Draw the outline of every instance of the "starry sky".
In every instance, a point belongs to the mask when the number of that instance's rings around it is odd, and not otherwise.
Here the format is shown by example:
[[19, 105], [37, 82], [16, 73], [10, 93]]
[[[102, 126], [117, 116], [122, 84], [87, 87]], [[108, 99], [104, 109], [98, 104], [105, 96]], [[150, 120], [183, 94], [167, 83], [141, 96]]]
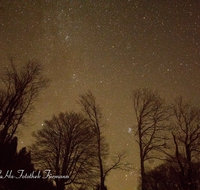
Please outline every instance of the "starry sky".
[[139, 157], [134, 130], [135, 121], [131, 94], [134, 89], [146, 87], [157, 91], [170, 103], [178, 94], [200, 106], [200, 6], [200, 0], [70, 0], [29, 0], [25, 1], [15, 0], [0, 0], [0, 75], [4, 67], [9, 64], [8, 57], [13, 56], [16, 64], [20, 65], [30, 59], [42, 63], [45, 75], [50, 78], [51, 82], [48, 88], [43, 90], [35, 106], [35, 110], [30, 117], [30, 126], [20, 131], [20, 146], [28, 146], [32, 143], [31, 132], [41, 128], [44, 119], [50, 119], [53, 114], [57, 114], [61, 111], [80, 110], [77, 102], [79, 95], [91, 89], [102, 109], [105, 123], [104, 133], [110, 145], [110, 155], [125, 149], [127, 153], [126, 160], [133, 163], [134, 171], [113, 171], [105, 182], [110, 190], [135, 190], [138, 184], [139, 170]]

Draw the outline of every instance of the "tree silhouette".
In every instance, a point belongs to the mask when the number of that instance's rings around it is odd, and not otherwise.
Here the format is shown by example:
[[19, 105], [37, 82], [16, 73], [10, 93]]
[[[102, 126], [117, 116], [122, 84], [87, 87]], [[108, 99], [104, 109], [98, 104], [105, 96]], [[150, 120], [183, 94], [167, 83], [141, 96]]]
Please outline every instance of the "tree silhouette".
[[[1, 82], [0, 97], [0, 167], [2, 171], [1, 175], [5, 175], [7, 171], [12, 171], [12, 175], [17, 175], [17, 170], [23, 169], [27, 172], [35, 171], [31, 160], [30, 152], [28, 153], [26, 152], [26, 148], [21, 149], [17, 154], [17, 137], [15, 137], [18, 127], [26, 124], [25, 117], [31, 112], [34, 107], [34, 102], [36, 101], [40, 91], [47, 86], [48, 82], [49, 81], [42, 76], [42, 69], [40, 64], [36, 62], [30, 61], [26, 63], [21, 67], [16, 66], [13, 62], [13, 58], [10, 58], [10, 65], [4, 69], [4, 74], [0, 78]], [[0, 188], [2, 189], [17, 190], [28, 189], [32, 190], [34, 188], [28, 187], [28, 183], [31, 184], [30, 180], [14, 179], [10, 179], [6, 178], [0, 181]], [[51, 189], [49, 184], [49, 189]], [[50, 185], [53, 187], [53, 184]]]
[[112, 165], [110, 166], [106, 165], [106, 160], [108, 156], [109, 152], [108, 151], [108, 145], [106, 142], [105, 138], [102, 133], [103, 124], [102, 119], [102, 113], [100, 108], [96, 101], [96, 100], [93, 94], [89, 91], [87, 93], [80, 96], [80, 100], [78, 101], [82, 108], [83, 112], [85, 115], [90, 121], [92, 125], [92, 129], [95, 136], [95, 138], [97, 146], [97, 159], [100, 177], [99, 184], [97, 185], [97, 189], [100, 190], [107, 190], [107, 188], [105, 185], [105, 180], [108, 175], [112, 170], [117, 169], [121, 169], [126, 170], [130, 169], [129, 164], [122, 163], [123, 159], [125, 156], [125, 152], [122, 152], [116, 155]]
[[182, 181], [182, 187], [184, 187], [184, 190], [197, 190], [197, 184], [193, 177], [193, 172], [192, 163], [199, 161], [198, 156], [199, 158], [200, 146], [200, 110], [189, 103], [184, 101], [182, 97], [178, 97], [172, 105], [172, 119], [171, 117], [172, 123], [172, 134], [171, 132], [172, 138], [171, 145], [169, 145], [169, 150], [162, 150], [168, 157], [173, 162], [177, 163], [179, 168]]
[[141, 177], [141, 186], [142, 190], [145, 190], [145, 164], [144, 166], [145, 161], [153, 159], [157, 159], [161, 158], [157, 156], [155, 151], [159, 151], [161, 149], [165, 146], [164, 137], [165, 139], [163, 132], [167, 129], [165, 125], [167, 125], [165, 123], [167, 120], [168, 116], [167, 112], [167, 108], [164, 103], [163, 101], [157, 93], [145, 88], [146, 89], [139, 89], [134, 91], [133, 94], [133, 99], [135, 114], [136, 115], [137, 127], [136, 125], [137, 130], [136, 134], [138, 138], [137, 142], [139, 146], [140, 155]]
[[70, 177], [65, 179], [60, 179], [56, 178], [55, 181], [58, 190], [64, 190], [66, 185], [68, 189], [72, 188], [75, 189], [79, 189], [81, 185], [85, 185], [88, 187], [94, 186], [96, 183], [96, 179], [97, 173], [95, 163], [96, 165], [95, 159], [97, 148], [93, 131], [91, 127], [90, 121], [86, 119], [83, 115], [72, 112], [71, 113], [65, 112], [67, 113], [60, 113], [59, 116], [53, 116], [51, 120], [46, 121], [42, 129], [38, 131], [34, 135], [36, 142], [31, 148], [33, 156], [33, 160], [37, 167], [44, 170], [49, 169], [51, 170], [52, 175], [62, 176], [66, 176]]
[[40, 91], [46, 86], [48, 81], [42, 77], [42, 70], [40, 64], [30, 61], [25, 64], [22, 68], [17, 68], [14, 64], [12, 59], [10, 59], [11, 65], [9, 68], [5, 69], [4, 75], [0, 78], [3, 86], [0, 90], [0, 153], [1, 151], [1, 147], [4, 143], [8, 143], [16, 132], [19, 125], [23, 125], [25, 120], [24, 121], [25, 116], [29, 113], [33, 107], [33, 103], [34, 103]]

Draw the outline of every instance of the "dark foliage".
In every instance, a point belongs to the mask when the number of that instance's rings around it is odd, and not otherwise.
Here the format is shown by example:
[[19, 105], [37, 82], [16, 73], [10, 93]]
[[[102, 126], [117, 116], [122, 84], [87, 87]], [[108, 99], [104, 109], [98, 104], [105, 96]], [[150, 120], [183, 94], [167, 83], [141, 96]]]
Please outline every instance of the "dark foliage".
[[33, 172], [35, 177], [36, 175], [40, 171], [35, 171], [33, 164], [31, 162], [31, 157], [30, 152], [27, 152], [25, 147], [23, 148], [18, 152], [17, 151], [17, 138], [15, 137], [8, 143], [4, 144], [1, 154], [0, 159], [1, 174], [0, 174], [3, 178], [4, 179], [0, 179], [0, 189], [5, 190], [55, 190], [55, 188], [53, 185], [52, 181], [50, 181], [46, 179], [42, 179], [42, 174], [40, 178], [36, 179], [32, 179], [20, 177], [22, 173], [22, 169], [23, 171], [24, 169], [23, 174], [25, 177], [25, 174], [29, 175]]
[[191, 187], [196, 190], [200, 190], [200, 163], [192, 163], [193, 173], [191, 182], [188, 182], [187, 178], [183, 177], [179, 168], [178, 164], [169, 162], [167, 162], [146, 173], [145, 178], [145, 186], [144, 184], [145, 190], [189, 190], [192, 188]]

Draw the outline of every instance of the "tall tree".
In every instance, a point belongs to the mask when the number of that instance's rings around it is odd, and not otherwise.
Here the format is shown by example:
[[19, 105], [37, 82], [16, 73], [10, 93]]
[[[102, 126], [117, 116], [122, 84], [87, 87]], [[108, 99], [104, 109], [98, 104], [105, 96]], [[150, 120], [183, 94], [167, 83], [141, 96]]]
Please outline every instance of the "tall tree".
[[90, 92], [80, 96], [80, 98], [79, 102], [82, 107], [84, 112], [91, 122], [92, 124], [92, 128], [95, 135], [97, 147], [97, 157], [99, 165], [100, 177], [100, 190], [104, 190], [106, 189], [105, 185], [104, 170], [104, 162], [106, 158], [108, 155], [108, 145], [105, 140], [105, 138], [102, 134], [101, 129], [103, 127], [102, 122], [102, 113], [100, 109], [99, 105], [97, 105], [96, 100], [92, 93]]
[[26, 63], [23, 67], [19, 68], [15, 66], [12, 59], [10, 59], [10, 67], [6, 68], [2, 77], [1, 76], [2, 87], [0, 90], [0, 148], [4, 143], [8, 143], [16, 132], [18, 127], [24, 124], [24, 120], [26, 115], [30, 112], [37, 97], [40, 91], [47, 85], [48, 82], [49, 81], [42, 76], [42, 69], [40, 63], [30, 61]]
[[93, 131], [91, 127], [90, 121], [86, 119], [83, 115], [72, 112], [71, 113], [65, 112], [67, 113], [61, 113], [57, 116], [53, 116], [51, 120], [45, 121], [43, 128], [35, 133], [34, 135], [36, 142], [31, 148], [34, 162], [41, 169], [46, 170], [47, 168], [51, 170], [52, 175], [61, 176], [69, 176], [69, 178], [63, 179], [55, 178], [55, 182], [58, 190], [64, 190], [65, 186], [69, 189], [78, 189], [84, 185], [88, 187], [94, 186], [97, 183], [96, 180], [97, 173], [95, 164], [96, 164], [95, 158], [97, 149], [95, 138]]
[[157, 93], [145, 88], [143, 89], [139, 89], [134, 91], [133, 94], [133, 99], [134, 107], [136, 118], [137, 123], [136, 127], [137, 131], [136, 134], [138, 138], [137, 142], [139, 146], [140, 155], [141, 177], [141, 182], [142, 190], [145, 190], [145, 161], [152, 159], [157, 159], [156, 152], [154, 151], [159, 151], [165, 144], [164, 140], [164, 136], [163, 132], [165, 131], [167, 117], [167, 108], [164, 103], [163, 101]]
[[99, 184], [97, 185], [97, 189], [100, 190], [107, 190], [107, 188], [105, 185], [105, 180], [108, 175], [112, 170], [117, 169], [121, 169], [126, 170], [130, 169], [129, 164], [122, 163], [125, 154], [124, 152], [117, 154], [114, 160], [113, 161], [112, 165], [108, 166], [106, 165], [106, 161], [108, 157], [108, 145], [106, 142], [105, 138], [102, 133], [103, 124], [102, 117], [102, 113], [100, 107], [97, 103], [95, 97], [90, 91], [80, 96], [79, 104], [80, 104], [87, 118], [91, 121], [93, 133], [94, 133], [96, 139], [97, 149], [97, 158], [99, 171], [100, 177]]
[[192, 163], [195, 162], [200, 161], [198, 160], [200, 149], [200, 110], [189, 103], [185, 101], [184, 101], [182, 97], [178, 97], [172, 105], [172, 142], [173, 146], [170, 146], [170, 150], [174, 150], [175, 151], [167, 154], [171, 160], [177, 163], [181, 172], [181, 176], [184, 189], [185, 190], [193, 190], [197, 189], [197, 185], [195, 180], [193, 178], [193, 172]]

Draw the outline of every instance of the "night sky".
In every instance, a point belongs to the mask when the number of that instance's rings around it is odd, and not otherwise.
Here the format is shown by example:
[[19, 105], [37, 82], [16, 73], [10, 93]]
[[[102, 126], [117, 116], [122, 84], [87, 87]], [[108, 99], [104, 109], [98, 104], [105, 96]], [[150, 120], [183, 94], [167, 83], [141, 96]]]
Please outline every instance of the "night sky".
[[44, 119], [50, 119], [53, 114], [57, 115], [60, 111], [81, 110], [76, 102], [81, 94], [91, 89], [102, 109], [105, 125], [104, 132], [110, 145], [110, 155], [125, 149], [128, 155], [126, 160], [133, 163], [134, 170], [130, 172], [122, 171], [113, 171], [106, 180], [109, 190], [136, 190], [139, 167], [139, 153], [133, 127], [135, 123], [133, 105], [131, 98], [131, 94], [134, 89], [146, 87], [158, 91], [162, 97], [166, 98], [166, 102], [173, 100], [177, 95], [181, 95], [185, 98], [200, 106], [200, 0], [194, 0], [34, 0], [0, 0], [0, 73], [9, 62], [8, 57], [13, 56], [16, 64], [20, 65], [31, 59], [42, 63], [45, 75], [51, 79], [50, 86], [42, 92], [34, 111], [30, 117], [30, 126], [20, 131], [20, 146], [27, 146], [31, 144], [31, 132], [41, 128]]

